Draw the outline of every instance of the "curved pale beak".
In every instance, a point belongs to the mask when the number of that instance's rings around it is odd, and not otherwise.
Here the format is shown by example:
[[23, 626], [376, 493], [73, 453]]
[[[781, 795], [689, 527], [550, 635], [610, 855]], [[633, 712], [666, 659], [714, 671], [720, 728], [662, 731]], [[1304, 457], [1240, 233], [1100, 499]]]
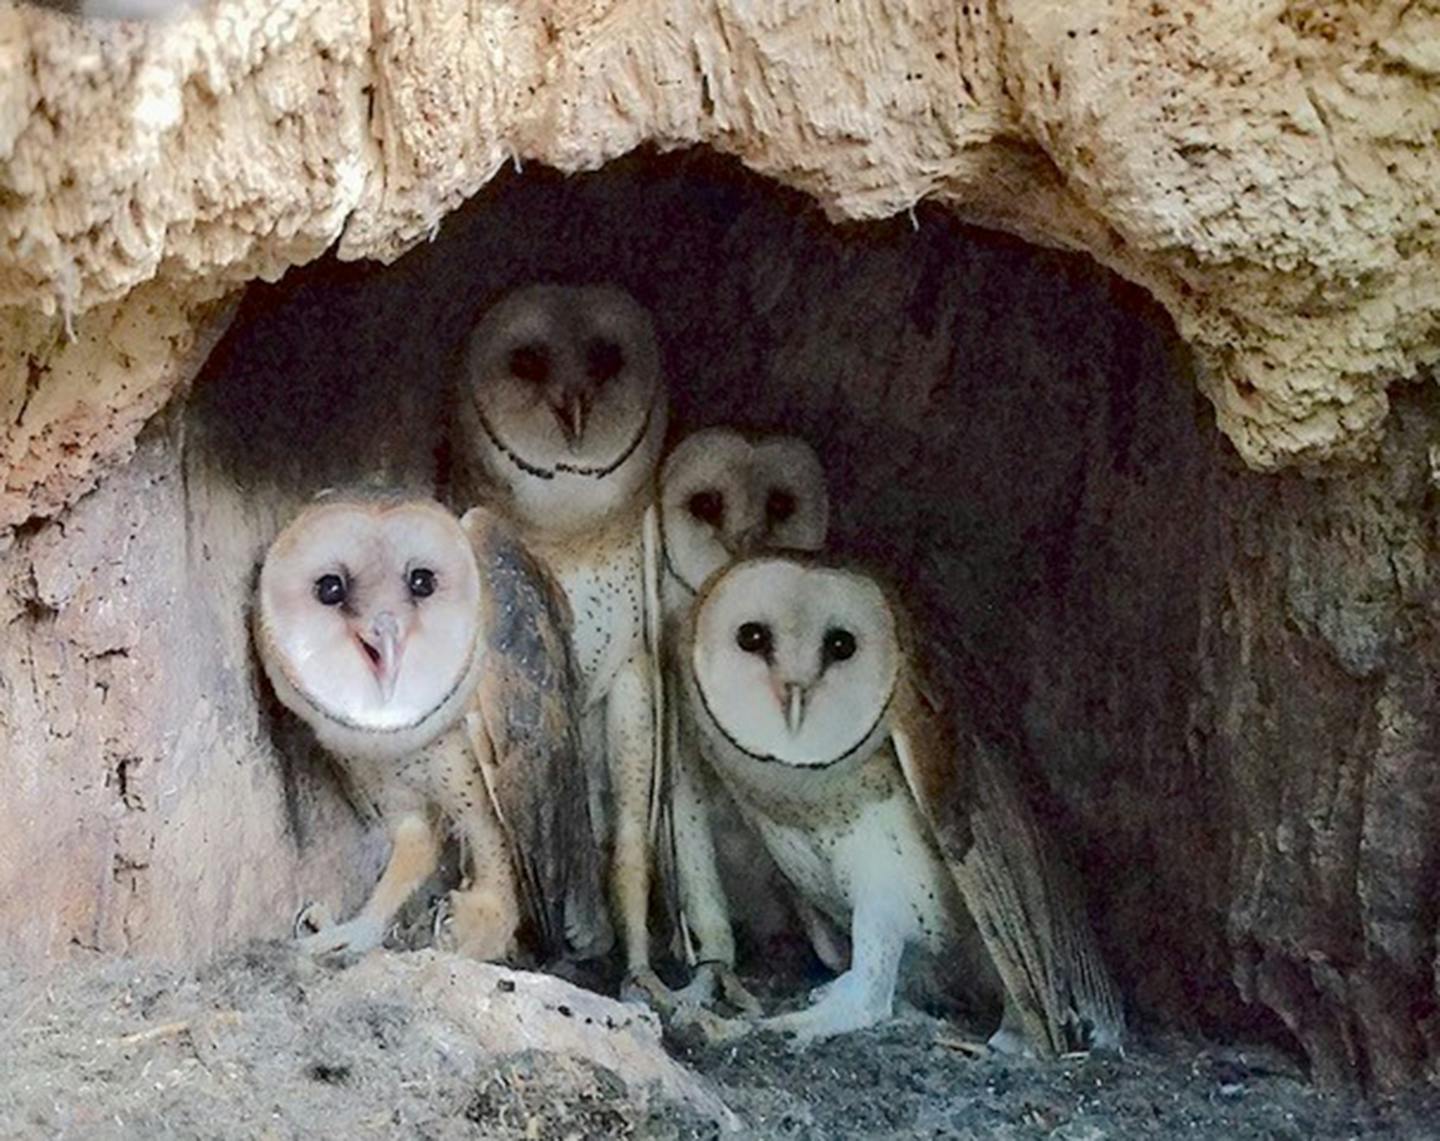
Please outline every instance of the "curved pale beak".
[[562, 405], [552, 407], [567, 445], [573, 450], [583, 436], [588, 410], [588, 400], [583, 392], [576, 391], [565, 393]]
[[376, 676], [383, 702], [387, 703], [391, 700], [396, 686], [403, 647], [400, 640], [399, 624], [393, 613], [386, 611], [376, 616], [367, 637], [362, 639]]
[[724, 544], [729, 554], [736, 558], [742, 558], [765, 548], [768, 537], [768, 529], [762, 521], [744, 529]]
[[803, 722], [805, 711], [806, 687], [797, 683], [790, 683], [785, 686], [785, 715], [787, 728], [792, 735], [798, 732]]

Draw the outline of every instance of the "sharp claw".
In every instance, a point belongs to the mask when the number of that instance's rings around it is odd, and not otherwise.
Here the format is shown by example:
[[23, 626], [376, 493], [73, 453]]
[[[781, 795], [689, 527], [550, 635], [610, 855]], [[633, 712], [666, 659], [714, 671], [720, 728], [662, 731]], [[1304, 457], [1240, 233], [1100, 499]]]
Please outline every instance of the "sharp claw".
[[328, 924], [311, 934], [297, 938], [296, 947], [300, 952], [318, 961], [339, 966], [348, 966], [383, 943], [384, 929], [377, 923], [362, 916], [343, 924]]
[[647, 1006], [660, 1013], [671, 1013], [678, 1007], [676, 993], [663, 983], [652, 969], [646, 968], [629, 974], [621, 985], [619, 997], [622, 1002]]
[[936, 1037], [935, 1043], [941, 1047], [959, 1052], [978, 1059], [988, 1058], [995, 1053], [989, 1046], [982, 1042], [942, 1035]]
[[694, 1029], [707, 1044], [718, 1045], [736, 1041], [752, 1033], [755, 1028], [754, 1023], [742, 1018], [729, 1018], [718, 1015], [706, 1008], [692, 1005], [677, 1009], [673, 1022], [676, 1028]]
[[761, 1004], [746, 988], [730, 965], [717, 961], [709, 961], [698, 966], [691, 982], [676, 995], [681, 1004], [711, 1006], [719, 999], [744, 1015], [759, 1015], [762, 1011]]
[[334, 922], [327, 906], [323, 903], [307, 900], [301, 906], [296, 913], [292, 922], [292, 938], [299, 940], [333, 926]]
[[764, 1012], [762, 1005], [731, 970], [725, 970], [721, 975], [721, 992], [726, 1001], [744, 1014], [751, 1016], [757, 1016]]
[[438, 950], [451, 950], [451, 922], [452, 918], [450, 902], [448, 895], [442, 895], [436, 904], [431, 927], [432, 945]]

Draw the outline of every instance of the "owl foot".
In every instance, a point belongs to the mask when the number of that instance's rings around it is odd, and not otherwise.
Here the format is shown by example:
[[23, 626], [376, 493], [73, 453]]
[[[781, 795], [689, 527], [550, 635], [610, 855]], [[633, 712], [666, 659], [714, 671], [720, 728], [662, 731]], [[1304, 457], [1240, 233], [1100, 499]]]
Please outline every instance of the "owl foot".
[[482, 889], [473, 889], [466, 891], [452, 891], [437, 908], [433, 929], [433, 941], [437, 948], [485, 962], [500, 962], [511, 958], [515, 953], [519, 916], [513, 900], [507, 901], [498, 892]]
[[707, 1045], [721, 1045], [734, 1042], [753, 1033], [757, 1027], [754, 1021], [744, 1018], [734, 1018], [722, 1016], [702, 1005], [682, 1005], [674, 1014], [670, 1027], [674, 1031], [694, 1033]]
[[757, 1025], [759, 1029], [785, 1035], [794, 1046], [802, 1046], [818, 1040], [871, 1027], [886, 1019], [891, 1013], [888, 1002], [878, 1002], [870, 980], [851, 971], [826, 984], [824, 997], [818, 1002], [802, 1010], [761, 1020]]
[[676, 992], [667, 986], [651, 968], [647, 967], [629, 973], [621, 984], [619, 996], [621, 1002], [647, 1006], [661, 1014], [673, 1013], [678, 1006]]
[[986, 1059], [991, 1057], [995, 1052], [985, 1043], [969, 1039], [954, 1037], [946, 1035], [940, 1035], [935, 1038], [935, 1043], [947, 1049], [955, 1051], [976, 1059]]
[[1002, 1026], [991, 1035], [986, 1044], [992, 1052], [1013, 1057], [1033, 1057], [1034, 1053], [1023, 1034], [1009, 1027]]
[[839, 979], [837, 977], [810, 989], [807, 996], [810, 1005], [816, 1005], [824, 1001], [826, 997]]
[[292, 922], [292, 939], [301, 940], [305, 937], [336, 925], [333, 914], [324, 902], [306, 901], [298, 910]]
[[[297, 950], [313, 958], [339, 966], [348, 966], [382, 943], [385, 935], [385, 923], [362, 915], [346, 923], [322, 927], [311, 934], [299, 937], [296, 942]], [[317, 920], [303, 910], [296, 920], [297, 931]]]
[[987, 1041], [987, 1045], [994, 1053], [1016, 1057], [1036, 1057], [1035, 1052], [1024, 1030], [1024, 1019], [1013, 999], [1007, 996], [1000, 1025]]
[[706, 961], [697, 965], [690, 983], [674, 993], [680, 1007], [711, 1007], [719, 1000], [745, 1015], [758, 1015], [763, 1012], [761, 1005], [740, 980], [730, 965], [717, 961]]

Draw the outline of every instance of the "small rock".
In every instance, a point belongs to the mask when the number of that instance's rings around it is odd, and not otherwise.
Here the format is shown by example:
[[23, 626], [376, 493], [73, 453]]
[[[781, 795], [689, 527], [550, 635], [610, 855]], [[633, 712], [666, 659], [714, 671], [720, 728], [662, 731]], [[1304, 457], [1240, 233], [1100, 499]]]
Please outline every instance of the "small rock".
[[632, 1095], [643, 1098], [649, 1090], [657, 1090], [662, 1098], [732, 1131], [741, 1124], [708, 1083], [673, 1060], [661, 1046], [661, 1023], [652, 1012], [623, 1004], [554, 977], [500, 967], [441, 952], [419, 951], [405, 954], [375, 953], [332, 978], [310, 997], [316, 1019], [354, 1004], [403, 1003], [410, 1009], [414, 1032], [423, 1033], [426, 1021], [437, 1024], [436, 1039], [460, 1032], [470, 1048], [499, 1059], [531, 1050], [584, 1063], [614, 1073]]

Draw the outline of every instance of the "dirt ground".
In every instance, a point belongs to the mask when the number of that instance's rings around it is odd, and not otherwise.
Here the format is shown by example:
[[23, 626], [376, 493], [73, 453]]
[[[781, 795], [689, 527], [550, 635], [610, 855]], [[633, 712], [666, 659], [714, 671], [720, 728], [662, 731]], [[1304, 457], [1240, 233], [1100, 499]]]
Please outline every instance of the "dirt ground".
[[[972, 1056], [961, 1028], [913, 1011], [875, 1030], [798, 1050], [763, 1035], [725, 1046], [703, 1046], [685, 1031], [665, 1040], [670, 1053], [702, 1077], [685, 1074], [664, 1056], [653, 1019], [637, 1014], [617, 1027], [606, 1011], [634, 1012], [549, 980], [453, 960], [433, 953], [380, 954], [345, 972], [316, 966], [280, 946], [263, 944], [193, 972], [112, 960], [65, 968], [42, 977], [0, 973], [0, 1137], [229, 1138], [367, 1137], [579, 1139], [620, 1137], [682, 1139], [735, 1135], [758, 1138], [978, 1138], [1080, 1141], [1133, 1137], [1241, 1139], [1440, 1138], [1440, 1098], [1426, 1094], [1372, 1103], [1317, 1094], [1283, 1054], [1144, 1036], [1121, 1058], [1096, 1056], [1048, 1063]], [[478, 1012], [467, 978], [503, 993], [580, 996], [550, 1005], [585, 1034], [625, 1034], [626, 1060], [607, 1064], [549, 1051], [553, 1040], [528, 1006], [508, 1013], [521, 1037], [489, 1038], [485, 1027], [502, 1015]], [[669, 1067], [702, 1093], [689, 1100], [653, 1080], [654, 1066]], [[736, 1120], [706, 1110], [707, 1087], [720, 1095]]]

